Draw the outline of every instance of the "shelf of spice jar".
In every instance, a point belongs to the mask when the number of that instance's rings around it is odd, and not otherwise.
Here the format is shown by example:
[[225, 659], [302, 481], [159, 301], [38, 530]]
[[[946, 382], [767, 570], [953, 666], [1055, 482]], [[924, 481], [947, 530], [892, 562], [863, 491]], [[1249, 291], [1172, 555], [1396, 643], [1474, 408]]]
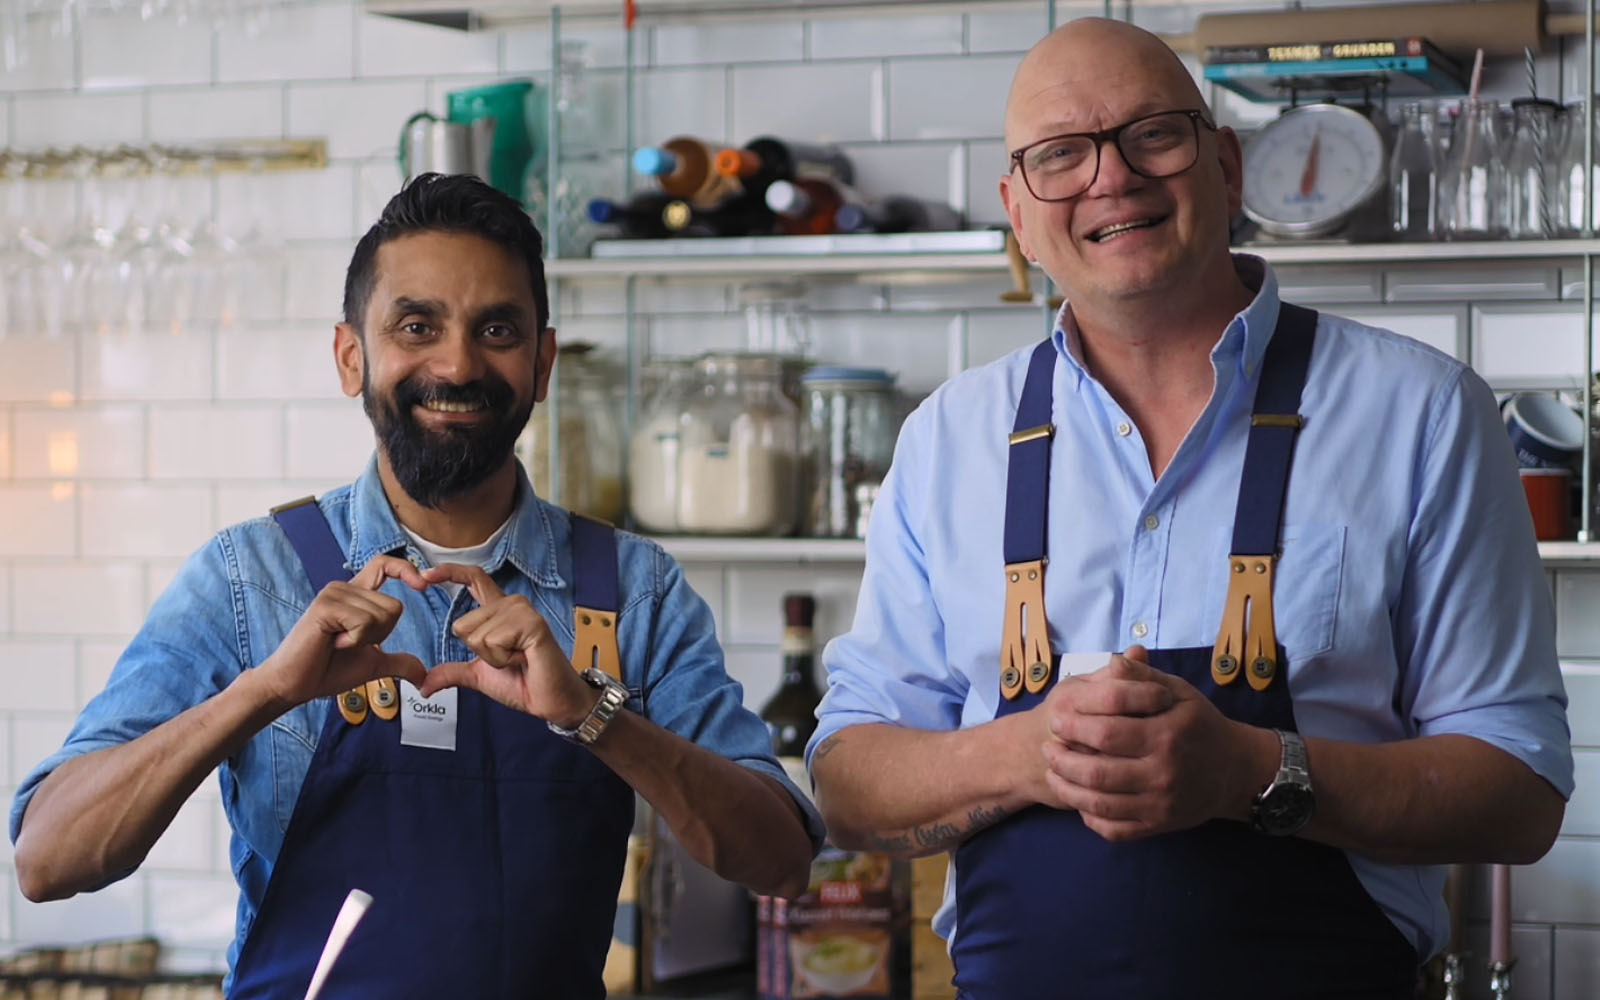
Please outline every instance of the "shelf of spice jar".
[[659, 536], [654, 539], [671, 555], [681, 563], [736, 562], [861, 563], [865, 557], [865, 543], [859, 538], [751, 538], [688, 536]]
[[[866, 252], [844, 249], [821, 253], [778, 253], [786, 240], [810, 240], [814, 237], [759, 237], [777, 243], [764, 254], [709, 254], [549, 260], [546, 268], [551, 276], [571, 279], [667, 276], [733, 277], [772, 274], [791, 276], [821, 275], [938, 273], [999, 274], [1009, 267], [1002, 250], [949, 252]], [[1364, 243], [1324, 242], [1259, 242], [1236, 248], [1280, 264], [1382, 263], [1562, 259], [1600, 256], [1600, 239], [1528, 240]], [[642, 243], [690, 243], [694, 240], [633, 242]], [[717, 239], [704, 239], [707, 244], [725, 242]]]

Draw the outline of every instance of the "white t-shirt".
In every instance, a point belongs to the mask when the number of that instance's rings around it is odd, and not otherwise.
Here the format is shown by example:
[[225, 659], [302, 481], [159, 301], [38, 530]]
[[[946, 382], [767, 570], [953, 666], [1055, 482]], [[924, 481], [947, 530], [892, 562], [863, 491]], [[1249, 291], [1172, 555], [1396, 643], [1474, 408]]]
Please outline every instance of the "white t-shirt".
[[[484, 567], [488, 562], [495, 547], [509, 528], [512, 520], [508, 517], [485, 541], [477, 545], [461, 548], [447, 548], [434, 544], [407, 528], [403, 529], [425, 558], [428, 564], [435, 567], [448, 563]], [[437, 584], [445, 589], [452, 603], [463, 588], [462, 584], [451, 582]]]

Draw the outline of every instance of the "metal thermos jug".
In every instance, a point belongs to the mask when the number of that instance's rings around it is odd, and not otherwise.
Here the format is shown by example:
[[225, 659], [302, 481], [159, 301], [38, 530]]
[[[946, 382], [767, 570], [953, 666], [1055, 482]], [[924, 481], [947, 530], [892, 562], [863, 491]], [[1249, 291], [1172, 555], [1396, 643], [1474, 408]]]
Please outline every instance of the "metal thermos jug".
[[399, 145], [399, 157], [401, 172], [406, 182], [423, 173], [472, 174], [488, 181], [489, 163], [495, 129], [495, 118], [483, 117], [469, 123], [461, 123], [441, 119], [428, 112], [419, 112], [408, 119], [403, 127]]

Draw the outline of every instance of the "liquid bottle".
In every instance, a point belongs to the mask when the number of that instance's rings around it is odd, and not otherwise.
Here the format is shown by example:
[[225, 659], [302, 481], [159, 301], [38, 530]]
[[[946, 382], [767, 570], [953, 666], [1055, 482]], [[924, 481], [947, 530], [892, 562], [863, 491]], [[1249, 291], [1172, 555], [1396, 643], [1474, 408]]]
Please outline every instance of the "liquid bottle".
[[1389, 170], [1391, 206], [1391, 231], [1396, 239], [1408, 241], [1427, 241], [1435, 238], [1438, 210], [1436, 193], [1442, 159], [1439, 155], [1434, 127], [1436, 119], [1426, 106], [1418, 102], [1410, 102], [1402, 108], [1402, 123], [1390, 161]]
[[834, 146], [788, 141], [764, 135], [753, 140], [742, 149], [726, 148], [715, 154], [715, 170], [726, 176], [739, 178], [748, 190], [761, 194], [773, 181], [806, 178], [832, 181], [847, 186], [854, 183], [853, 164], [843, 151]]
[[842, 204], [836, 213], [836, 229], [842, 233], [888, 233], [946, 231], [957, 231], [964, 228], [962, 215], [949, 205], [927, 201], [907, 196], [890, 196], [872, 201]]
[[619, 237], [635, 239], [661, 239], [678, 234], [668, 228], [663, 219], [663, 210], [676, 200], [663, 192], [647, 191], [638, 194], [625, 203], [606, 199], [593, 199], [587, 206], [588, 216], [595, 224], [613, 228]]
[[767, 726], [775, 755], [790, 769], [803, 758], [806, 744], [817, 726], [815, 712], [821, 697], [815, 675], [815, 654], [813, 632], [816, 603], [814, 596], [808, 593], [790, 593], [783, 597], [784, 628], [782, 642], [782, 679], [778, 689], [761, 708], [760, 715]]
[[667, 229], [679, 235], [699, 235], [729, 237], [769, 234], [774, 228], [774, 214], [763, 201], [743, 194], [726, 200], [711, 209], [697, 208], [687, 201], [679, 199], [669, 202], [663, 210], [662, 217]]
[[839, 187], [829, 182], [803, 178], [775, 181], [766, 189], [765, 202], [774, 213], [777, 230], [788, 235], [827, 235], [837, 231], [837, 213], [848, 201]]
[[679, 135], [656, 147], [643, 147], [635, 151], [632, 162], [636, 173], [655, 178], [660, 189], [673, 197], [688, 201], [696, 207], [710, 208], [742, 190], [739, 180], [716, 172], [712, 167], [715, 154], [713, 147], [701, 140]]

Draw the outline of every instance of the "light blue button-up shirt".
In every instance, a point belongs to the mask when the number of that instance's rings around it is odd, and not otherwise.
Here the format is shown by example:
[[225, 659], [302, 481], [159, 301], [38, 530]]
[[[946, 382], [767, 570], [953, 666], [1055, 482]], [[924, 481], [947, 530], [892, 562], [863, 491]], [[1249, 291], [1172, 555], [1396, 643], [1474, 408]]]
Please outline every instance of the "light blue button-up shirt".
[[[106, 688], [85, 707], [61, 750], [40, 764], [22, 783], [11, 806], [10, 833], [15, 842], [28, 803], [43, 778], [72, 757], [130, 741], [223, 690], [242, 670], [259, 664], [274, 652], [315, 596], [284, 531], [267, 517], [227, 528], [187, 561], [115, 667]], [[623, 531], [618, 536], [620, 602], [619, 644], [630, 707], [657, 725], [784, 784], [804, 812], [814, 846], [822, 841], [822, 820], [772, 756], [768, 730], [743, 704], [741, 686], [726, 674], [710, 607], [691, 589], [677, 563], [654, 543]], [[321, 698], [280, 716], [219, 769], [223, 806], [232, 829], [230, 859], [240, 890], [236, 937], [229, 951], [230, 969], [260, 904], [330, 705]], [[528, 595], [569, 656], [574, 643], [570, 515], [537, 498], [524, 474], [516, 511], [484, 567], [508, 594]], [[324, 495], [319, 504], [356, 573], [378, 554], [397, 553], [427, 565], [395, 518], [372, 461], [362, 479]], [[476, 606], [464, 590], [452, 601], [442, 586], [419, 594], [396, 580], [382, 588], [405, 605], [401, 618], [384, 647], [391, 652], [412, 652], [430, 667], [443, 660], [452, 622]]]
[[[1568, 797], [1574, 781], [1565, 696], [1554, 647], [1554, 613], [1512, 451], [1490, 390], [1469, 367], [1409, 338], [1323, 314], [1318, 324], [1286, 503], [1273, 607], [1297, 724], [1309, 736], [1371, 743], [1453, 732], [1477, 737], [1516, 756]], [[1212, 397], [1158, 482], [1133, 420], [1085, 368], [1068, 307], [1056, 328], [1046, 604], [1050, 638], [1057, 653], [1213, 646], [1221, 619], [1247, 429], [1262, 359], [1280, 310], [1275, 277], [1260, 259], [1241, 255], [1235, 265], [1257, 296], [1224, 330], [1211, 355], [1216, 380]], [[823, 652], [829, 682], [812, 745], [849, 726], [876, 722], [939, 731], [982, 724], [996, 715], [1004, 592], [1002, 547], [1008, 444], [1031, 347], [949, 380], [906, 420], [868, 532], [866, 568], [853, 627]], [[1390, 865], [1353, 855], [1350, 862], [1367, 890], [1424, 956], [1442, 947], [1449, 935], [1440, 868]], [[949, 937], [955, 916], [948, 896], [934, 928]]]

